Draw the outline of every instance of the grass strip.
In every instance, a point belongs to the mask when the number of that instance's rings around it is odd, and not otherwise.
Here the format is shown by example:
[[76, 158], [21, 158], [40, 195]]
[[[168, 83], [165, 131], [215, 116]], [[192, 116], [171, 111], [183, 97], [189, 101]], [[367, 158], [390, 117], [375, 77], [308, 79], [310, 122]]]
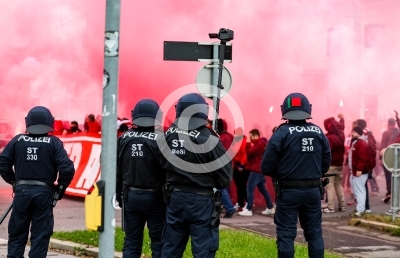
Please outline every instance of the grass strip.
[[400, 219], [396, 218], [394, 222], [392, 220], [392, 216], [386, 215], [365, 214], [360, 218], [355, 218], [350, 220], [349, 224], [353, 226], [358, 226], [370, 229], [375, 229], [383, 232], [387, 232], [392, 236], [400, 236], [400, 229], [391, 227], [390, 226], [374, 225], [367, 224], [362, 222], [360, 219], [363, 219], [368, 221], [384, 223], [390, 225], [399, 226], [400, 228]]
[[[220, 242], [216, 257], [221, 258], [242, 257], [277, 257], [276, 243], [276, 239], [267, 238], [263, 236], [249, 232], [229, 229], [220, 229]], [[59, 232], [54, 232], [52, 238], [73, 242], [90, 247], [98, 247], [99, 241], [99, 233], [95, 231], [81, 230], [75, 230], [77, 231]], [[115, 233], [115, 250], [121, 253], [123, 246], [124, 234], [118, 226]], [[143, 247], [142, 251], [145, 256], [143, 257], [151, 257], [150, 241], [147, 228], [146, 227], [144, 234]], [[307, 246], [297, 244], [295, 246], [296, 258], [308, 258]], [[190, 238], [183, 257], [187, 258], [192, 257], [191, 251]], [[343, 256], [326, 251], [325, 258], [340, 258]]]

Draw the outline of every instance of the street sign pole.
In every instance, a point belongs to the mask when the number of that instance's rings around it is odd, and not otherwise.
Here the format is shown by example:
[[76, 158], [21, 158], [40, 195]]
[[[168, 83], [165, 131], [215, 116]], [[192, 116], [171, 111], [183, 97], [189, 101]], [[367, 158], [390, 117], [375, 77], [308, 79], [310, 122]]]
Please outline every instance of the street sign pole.
[[[224, 55], [226, 43], [225, 41], [221, 40], [220, 47], [221, 54], [219, 56], [219, 60], [218, 75], [217, 84], [216, 88], [217, 92], [216, 96], [213, 98], [215, 99], [214, 110], [216, 117], [215, 115], [215, 120], [218, 118], [219, 114], [220, 96], [220, 92], [222, 88], [223, 90], [223, 85], [221, 84], [222, 80], [222, 76], [224, 59]], [[218, 131], [217, 130], [216, 125], [215, 123], [214, 130]], [[216, 55], [217, 57], [218, 55], [218, 51]]]
[[[223, 64], [225, 59], [227, 61], [232, 61], [232, 46], [227, 46], [227, 42], [233, 39], [234, 33], [232, 30], [221, 28], [218, 33], [209, 33], [209, 38], [218, 38], [221, 43], [211, 43], [213, 44], [197, 42], [186, 42], [164, 41], [164, 60], [187, 61], [203, 61], [210, 62], [213, 64], [206, 67], [212, 67], [212, 76], [211, 81], [212, 87], [213, 109], [214, 107], [212, 126], [215, 131], [217, 128], [217, 122], [219, 111], [221, 89], [224, 89], [222, 83], [222, 76], [224, 69]], [[206, 83], [210, 85], [210, 82]]]
[[216, 108], [219, 104], [219, 96], [220, 90], [218, 86], [218, 76], [219, 70], [218, 72], [219, 52], [219, 45], [214, 43], [213, 48], [213, 71], [212, 75], [213, 95], [213, 108], [214, 106], [213, 113], [213, 118], [212, 125], [214, 130], [217, 131], [217, 127], [218, 111]]
[[106, 0], [106, 7], [105, 45], [104, 52], [103, 97], [102, 120], [102, 132], [101, 165], [101, 179], [105, 181], [104, 206], [104, 231], [100, 232], [99, 241], [99, 257], [106, 258], [114, 257], [115, 231], [115, 212], [112, 203], [112, 199], [115, 192], [116, 178], [116, 163], [117, 139], [116, 135], [117, 129], [117, 108], [118, 86], [119, 41], [120, 31], [120, 0]]
[[[222, 81], [223, 66], [225, 55], [225, 51], [226, 43], [234, 38], [234, 32], [231, 30], [221, 28], [218, 33], [209, 33], [209, 38], [218, 38], [220, 41], [220, 48], [214, 46], [213, 51], [214, 66], [213, 67], [213, 84], [214, 88], [213, 92], [217, 92], [213, 96], [214, 116], [213, 125], [213, 129], [217, 131], [217, 127], [216, 123], [218, 118], [219, 112], [220, 96], [220, 92], [223, 88]], [[215, 65], [217, 64], [216, 60], [217, 58], [219, 62], [218, 71], [218, 75], [217, 84], [215, 84], [215, 76], [217, 72]]]
[[398, 168], [399, 152], [399, 148], [395, 147], [394, 150], [394, 165], [392, 173], [392, 187], [391, 191], [392, 199], [391, 203], [392, 217], [392, 222], [394, 222], [396, 218], [397, 212], [399, 209], [399, 173]]
[[391, 178], [392, 178], [391, 187], [391, 207], [390, 211], [385, 214], [392, 215], [392, 220], [394, 223], [398, 210], [399, 212], [399, 179], [400, 175], [399, 162], [399, 156], [400, 144], [395, 143], [388, 146], [384, 151], [382, 155], [382, 161], [384, 166], [388, 171], [392, 173]]

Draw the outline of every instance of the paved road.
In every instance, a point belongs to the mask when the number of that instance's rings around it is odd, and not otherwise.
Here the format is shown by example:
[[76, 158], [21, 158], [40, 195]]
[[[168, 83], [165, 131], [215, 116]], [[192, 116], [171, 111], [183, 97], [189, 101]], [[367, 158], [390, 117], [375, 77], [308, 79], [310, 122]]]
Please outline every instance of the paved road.
[[[356, 208], [353, 206], [346, 206], [346, 211], [327, 214], [323, 212], [323, 235], [325, 243], [325, 248], [333, 251], [347, 255], [349, 257], [374, 257], [385, 258], [400, 257], [400, 237], [393, 237], [386, 233], [368, 230], [361, 228], [348, 226], [348, 222], [350, 218], [350, 213]], [[231, 219], [222, 219], [221, 223], [241, 229], [249, 230], [271, 236], [276, 236], [276, 229], [274, 224], [272, 215], [266, 216], [261, 214], [262, 208], [255, 208], [252, 217], [243, 217], [235, 214]], [[382, 214], [390, 208], [388, 204], [384, 204], [381, 200], [384, 194], [384, 179], [380, 177], [379, 186], [381, 190], [379, 195], [370, 197], [371, 210], [373, 214]], [[298, 232], [296, 241], [302, 243], [306, 243], [301, 227], [298, 224]], [[347, 200], [349, 200], [349, 194], [346, 194]]]
[[[347, 225], [350, 212], [354, 210], [354, 206], [347, 206], [347, 212], [338, 212], [330, 214], [323, 214], [323, 230], [326, 248], [353, 257], [398, 257], [400, 250], [400, 238], [392, 237], [385, 233], [369, 231], [361, 228], [351, 227]], [[85, 229], [84, 206], [83, 199], [67, 197], [59, 202], [54, 210], [55, 220], [55, 231], [68, 231]], [[230, 219], [222, 219], [221, 223], [238, 228], [254, 231], [275, 237], [275, 226], [273, 223], [273, 217], [261, 215], [262, 208], [255, 207], [253, 217], [244, 217], [235, 215]], [[11, 188], [0, 179], [0, 212], [1, 214], [11, 201]], [[384, 190], [381, 190], [380, 196], [371, 197], [371, 201], [372, 213], [379, 214], [384, 213], [390, 206], [381, 202], [383, 196]], [[0, 238], [7, 239], [7, 231], [8, 217], [0, 227]], [[305, 241], [301, 229], [299, 229], [296, 241], [304, 243]], [[116, 219], [117, 225], [120, 225], [120, 211], [116, 211]], [[0, 249], [0, 256], [1, 258], [5, 249], [3, 245]], [[384, 179], [381, 179], [379, 185], [384, 189]], [[53, 257], [72, 257], [61, 255]]]

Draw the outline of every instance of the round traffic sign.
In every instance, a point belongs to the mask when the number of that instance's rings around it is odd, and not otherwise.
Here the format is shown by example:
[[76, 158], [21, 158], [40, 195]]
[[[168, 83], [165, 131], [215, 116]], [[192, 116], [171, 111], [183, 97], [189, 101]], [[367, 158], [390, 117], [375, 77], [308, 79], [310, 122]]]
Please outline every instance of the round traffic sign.
[[382, 156], [382, 160], [383, 164], [388, 171], [392, 172], [394, 171], [395, 157], [395, 149], [398, 149], [397, 168], [398, 169], [400, 169], [400, 144], [396, 143], [388, 146], [384, 151]]
[[[213, 98], [217, 94], [214, 92], [215, 86], [213, 86], [213, 69], [210, 65], [206, 65], [200, 69], [196, 77], [196, 83], [198, 90], [203, 96], [209, 98]], [[221, 83], [223, 87], [220, 92], [220, 98], [224, 97], [230, 90], [232, 85], [232, 78], [231, 74], [225, 66], [222, 71], [222, 78]]]

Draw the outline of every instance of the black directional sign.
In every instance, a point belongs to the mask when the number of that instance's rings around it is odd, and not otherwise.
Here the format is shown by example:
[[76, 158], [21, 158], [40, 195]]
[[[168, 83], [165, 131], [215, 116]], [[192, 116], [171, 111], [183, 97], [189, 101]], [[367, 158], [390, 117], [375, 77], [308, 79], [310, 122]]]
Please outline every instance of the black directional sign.
[[[208, 60], [213, 60], [213, 44], [207, 44], [196, 42], [188, 42], [168, 41], [164, 41], [164, 60], [177, 61], [199, 61], [199, 59]], [[225, 53], [224, 60], [227, 61], [232, 61], [232, 45], [226, 45], [225, 49]]]

